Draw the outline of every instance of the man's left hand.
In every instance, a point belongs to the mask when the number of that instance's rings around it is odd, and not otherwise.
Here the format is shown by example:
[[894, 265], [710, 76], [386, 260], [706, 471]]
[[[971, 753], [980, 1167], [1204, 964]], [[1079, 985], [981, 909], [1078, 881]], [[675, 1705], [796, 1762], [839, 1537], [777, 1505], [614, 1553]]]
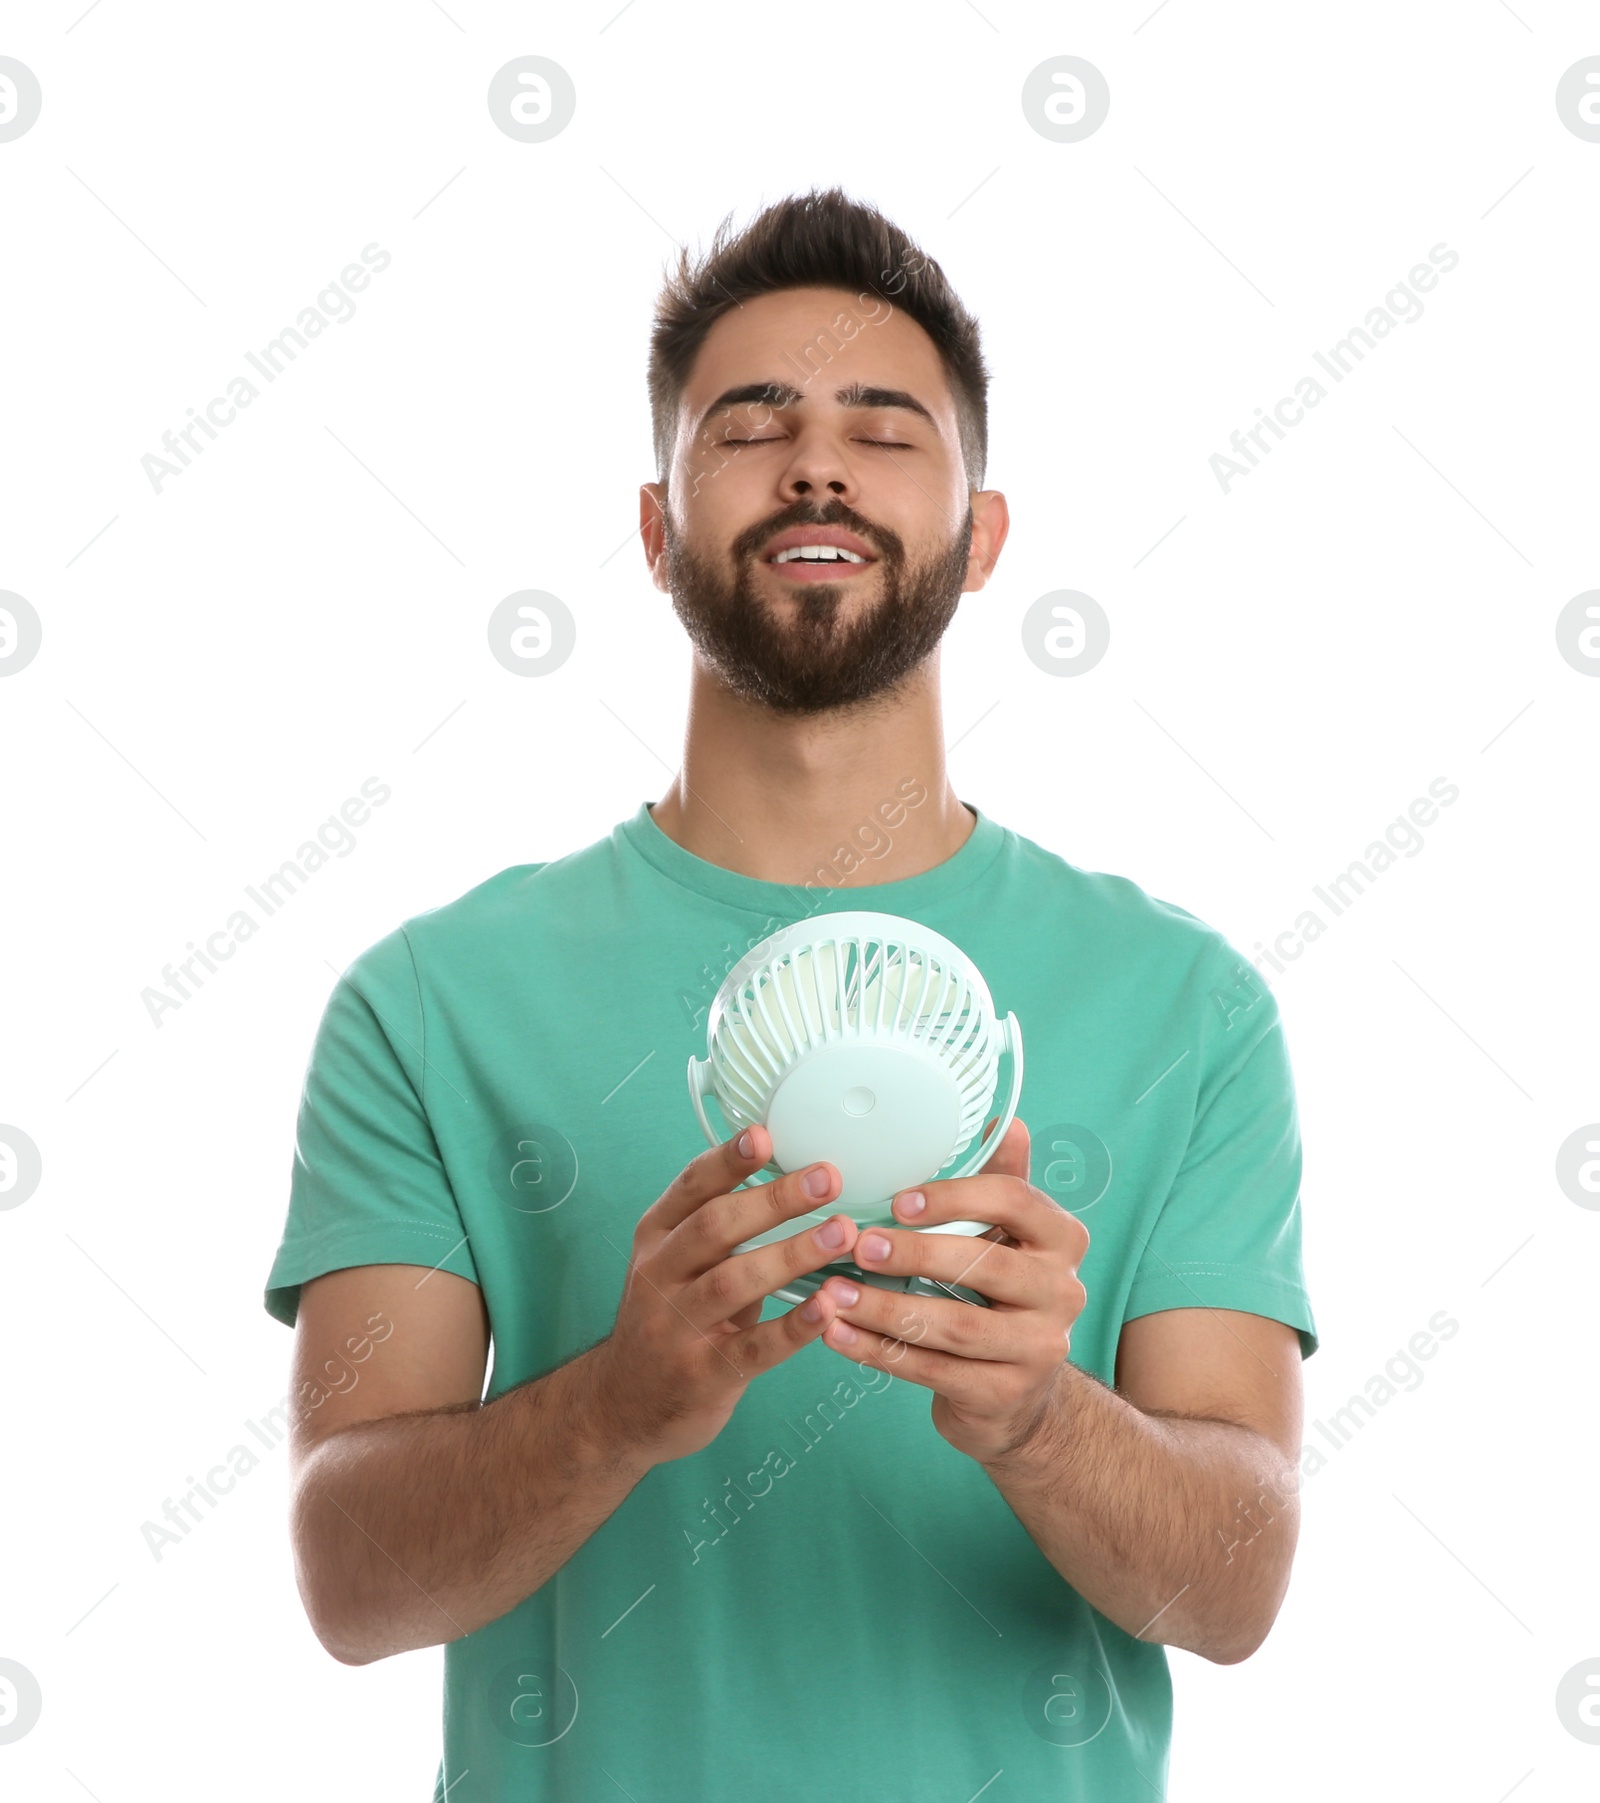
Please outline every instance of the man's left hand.
[[[1077, 1272], [1090, 1238], [1081, 1221], [1029, 1182], [1030, 1138], [1023, 1121], [1016, 1118], [984, 1168], [973, 1176], [930, 1183], [895, 1197], [894, 1213], [907, 1229], [870, 1229], [860, 1235], [851, 1255], [863, 1270], [929, 1278], [970, 1288], [990, 1299], [988, 1308], [953, 1298], [922, 1298], [858, 1283], [859, 1299], [847, 1305], [838, 1294], [847, 1281], [834, 1274], [824, 1286], [834, 1293], [839, 1317], [824, 1333], [824, 1342], [842, 1355], [930, 1388], [934, 1426], [949, 1443], [981, 1462], [1008, 1455], [1031, 1439], [1047, 1418], [1070, 1350], [1071, 1331], [1087, 1300]], [[994, 1222], [982, 1237], [912, 1230], [944, 1221]], [[925, 1196], [921, 1212], [907, 1212], [906, 1197]]]

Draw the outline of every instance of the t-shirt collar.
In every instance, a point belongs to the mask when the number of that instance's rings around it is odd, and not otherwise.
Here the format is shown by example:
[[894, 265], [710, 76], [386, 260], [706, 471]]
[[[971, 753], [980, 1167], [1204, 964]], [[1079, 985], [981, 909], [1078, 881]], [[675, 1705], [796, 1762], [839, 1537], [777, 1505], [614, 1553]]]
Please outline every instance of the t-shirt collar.
[[[769, 918], [789, 920], [815, 913], [858, 909], [910, 915], [954, 897], [978, 880], [998, 855], [1005, 830], [972, 803], [961, 798], [977, 819], [968, 839], [948, 858], [924, 872], [890, 882], [859, 884], [843, 874], [839, 865], [823, 859], [810, 883], [787, 884], [751, 877], [705, 860], [678, 844], [653, 820], [650, 802], [642, 802], [635, 815], [616, 826], [613, 836], [623, 848], [637, 854], [668, 880], [724, 905], [746, 909]], [[870, 861], [870, 853], [858, 846], [857, 855]]]

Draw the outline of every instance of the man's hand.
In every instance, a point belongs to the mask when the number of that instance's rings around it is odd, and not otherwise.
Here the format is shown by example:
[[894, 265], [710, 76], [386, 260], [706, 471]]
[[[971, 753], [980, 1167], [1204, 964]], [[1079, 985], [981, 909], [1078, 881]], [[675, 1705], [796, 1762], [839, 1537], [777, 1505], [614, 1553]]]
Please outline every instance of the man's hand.
[[[824, 1343], [851, 1359], [931, 1388], [933, 1425], [951, 1445], [981, 1461], [1004, 1457], [1026, 1442], [1044, 1420], [1070, 1348], [1070, 1332], [1087, 1299], [1077, 1272], [1090, 1238], [1081, 1221], [1029, 1182], [1030, 1138], [1019, 1117], [982, 1171], [974, 1176], [931, 1183], [895, 1198], [896, 1217], [918, 1225], [949, 1221], [988, 1221], [996, 1225], [982, 1237], [871, 1228], [860, 1235], [852, 1256], [861, 1269], [930, 1278], [971, 1288], [991, 1300], [989, 1309], [959, 1300], [915, 1298], [831, 1275], [820, 1290], [838, 1317], [823, 1332]], [[927, 1199], [920, 1211], [907, 1210], [907, 1198], [920, 1194]]]
[[771, 1135], [760, 1125], [747, 1129], [748, 1154], [740, 1155], [739, 1136], [696, 1157], [641, 1217], [634, 1234], [629, 1274], [611, 1335], [594, 1349], [596, 1372], [591, 1397], [608, 1434], [636, 1449], [652, 1464], [683, 1457], [706, 1446], [725, 1425], [748, 1381], [820, 1336], [833, 1317], [834, 1303], [819, 1293], [781, 1317], [760, 1324], [761, 1305], [770, 1292], [849, 1253], [859, 1230], [845, 1214], [763, 1247], [733, 1256], [732, 1248], [779, 1224], [816, 1210], [841, 1191], [841, 1178], [835, 1166], [822, 1162], [743, 1191], [734, 1188], [772, 1156]]

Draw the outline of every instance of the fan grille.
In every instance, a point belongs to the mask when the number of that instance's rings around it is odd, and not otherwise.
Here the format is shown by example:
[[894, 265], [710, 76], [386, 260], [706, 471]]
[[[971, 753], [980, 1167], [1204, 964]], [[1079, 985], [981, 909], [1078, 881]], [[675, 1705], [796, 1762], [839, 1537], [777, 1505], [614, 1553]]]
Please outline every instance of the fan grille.
[[956, 1157], [974, 1141], [993, 1092], [1001, 1043], [986, 990], [963, 958], [952, 959], [928, 945], [875, 932], [818, 932], [735, 977], [714, 1005], [709, 1034], [710, 1075], [717, 1097], [735, 1130], [764, 1120], [775, 1089], [800, 1056], [820, 1046], [849, 1041], [919, 1048], [938, 1060], [955, 1080], [961, 1104], [958, 1135], [948, 1157]]

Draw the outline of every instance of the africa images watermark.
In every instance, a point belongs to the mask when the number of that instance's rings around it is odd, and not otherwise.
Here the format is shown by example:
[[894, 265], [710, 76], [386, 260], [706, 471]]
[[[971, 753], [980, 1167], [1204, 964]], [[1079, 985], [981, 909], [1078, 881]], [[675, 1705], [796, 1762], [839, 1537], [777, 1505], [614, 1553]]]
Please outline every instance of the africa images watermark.
[[[1432, 825], [1438, 817], [1438, 808], [1424, 796], [1419, 796], [1385, 828], [1384, 837], [1371, 842], [1362, 856], [1324, 884], [1313, 885], [1312, 892], [1335, 919], [1345, 912], [1381, 874], [1394, 865], [1398, 854], [1409, 859], [1418, 855], [1427, 843], [1418, 828]], [[1293, 926], [1274, 936], [1270, 950], [1260, 939], [1255, 942], [1258, 955], [1253, 961], [1259, 971], [1264, 961], [1280, 974], [1303, 955], [1307, 945], [1324, 935], [1330, 924], [1315, 909], [1307, 907], [1296, 918]], [[1460, 797], [1459, 787], [1441, 775], [1428, 784], [1428, 792], [1443, 808], [1451, 805]]]
[[[220, 1497], [232, 1492], [239, 1480], [257, 1469], [262, 1457], [241, 1442], [229, 1448], [222, 1461], [210, 1468], [203, 1480], [191, 1473], [185, 1480], [189, 1488], [175, 1501], [170, 1497], [164, 1499], [163, 1517], [169, 1526], [146, 1519], [139, 1530], [156, 1563], [160, 1563], [166, 1546], [181, 1544], [195, 1525], [205, 1518], [195, 1499], [203, 1500], [210, 1510], [216, 1509]], [[245, 1426], [264, 1449], [273, 1450], [288, 1437], [288, 1394], [266, 1411], [260, 1421], [247, 1420]]]
[[[797, 899], [804, 894], [808, 903], [796, 918], [805, 918], [817, 911], [824, 897], [846, 886], [844, 879], [853, 875], [870, 859], [882, 859], [893, 847], [892, 833], [904, 825], [908, 810], [919, 806], [928, 799], [929, 790], [914, 776], [901, 779], [892, 795], [879, 802], [868, 818], [854, 829], [854, 843], [841, 841], [828, 858], [819, 861], [811, 877], [791, 888]], [[702, 966], [696, 986], [679, 988], [678, 996], [691, 1026], [700, 1025], [723, 981], [742, 957], [790, 922], [770, 916], [759, 931], [749, 936], [742, 950], [727, 942], [720, 947], [724, 960], [720, 973], [709, 961]]]
[[[1362, 1390], [1351, 1395], [1344, 1405], [1330, 1412], [1327, 1422], [1316, 1418], [1311, 1424], [1332, 1453], [1344, 1449], [1396, 1394], [1418, 1390], [1427, 1376], [1421, 1365], [1437, 1356], [1442, 1343], [1454, 1338], [1461, 1324], [1443, 1308], [1430, 1315], [1426, 1328], [1411, 1335], [1405, 1349], [1396, 1348], [1379, 1372], [1368, 1378]], [[1251, 1503], [1240, 1502], [1231, 1528], [1216, 1530], [1229, 1565], [1242, 1547], [1248, 1547], [1275, 1518], [1274, 1508], [1281, 1510], [1287, 1500], [1271, 1480], [1262, 1480]], [[1315, 1475], [1329, 1464], [1331, 1453], [1308, 1437], [1303, 1443], [1297, 1464], [1300, 1482]]]
[[[1419, 294], [1428, 292], [1459, 264], [1459, 254], [1441, 242], [1430, 248], [1427, 261], [1413, 266], [1405, 280], [1399, 281], [1365, 317], [1325, 353], [1313, 351], [1314, 362], [1337, 384], [1400, 324], [1413, 325], [1425, 310]], [[1330, 392], [1313, 372], [1297, 381], [1293, 394], [1280, 397], [1270, 412], [1256, 407], [1257, 423], [1242, 433], [1235, 429], [1229, 442], [1236, 457], [1214, 452], [1208, 463], [1225, 496], [1237, 478], [1249, 475], [1273, 446], [1261, 435], [1268, 431], [1280, 442], [1288, 436], [1284, 428], [1298, 425]]]
[[[316, 837], [301, 843], [294, 859], [288, 859], [256, 885], [245, 885], [245, 892], [268, 919], [333, 857], [345, 858], [359, 843], [350, 828], [363, 825], [371, 818], [370, 809], [357, 796], [346, 798], [337, 815], [330, 815], [317, 829]], [[196, 971], [197, 964], [212, 974], [265, 924], [242, 906], [231, 913], [223, 926], [206, 937], [203, 948], [191, 940], [186, 944], [190, 956], [162, 968], [164, 990], [147, 986], [140, 993], [153, 1027], [161, 1028], [165, 1012], [177, 1010], [193, 997], [189, 984], [197, 991], [205, 981]], [[362, 781], [359, 792], [376, 808], [390, 800], [393, 790], [374, 776]]]
[[[755, 1469], [746, 1471], [742, 1483], [732, 1476], [724, 1476], [722, 1493], [714, 1504], [710, 1496], [702, 1497], [702, 1517], [695, 1530], [682, 1529], [691, 1564], [699, 1564], [702, 1550], [715, 1545], [753, 1510], [759, 1500], [771, 1493], [775, 1481], [796, 1467], [799, 1458], [781, 1446], [773, 1445]], [[895, 1381], [892, 1373], [858, 1362], [859, 1383], [847, 1375], [836, 1381], [832, 1393], [804, 1412], [800, 1428], [785, 1418], [784, 1423], [795, 1437], [801, 1457], [822, 1442], [823, 1436], [867, 1395], [879, 1393]], [[697, 1532], [701, 1526], [714, 1526], [718, 1531], [709, 1538]], [[744, 1506], [735, 1501], [735, 1491]]]
[[[841, 308], [829, 326], [818, 331], [811, 340], [784, 353], [784, 358], [807, 388], [837, 352], [866, 326], [882, 326], [896, 312], [888, 294], [901, 294], [910, 280], [934, 267], [931, 259], [915, 251], [902, 255], [894, 268], [879, 272], [883, 289], [858, 293], [855, 298], [859, 311]], [[775, 413], [793, 404], [801, 392], [782, 383], [770, 384], [767, 398], [747, 402], [743, 411], [723, 424], [721, 438], [726, 442], [733, 431], [751, 429], [759, 431], [770, 425]], [[721, 451], [709, 425], [702, 425], [699, 435], [701, 443], [717, 452], [721, 460], [713, 467], [696, 469], [689, 493], [697, 496], [702, 483], [735, 460]], [[734, 440], [734, 455], [742, 441]]]
[[[331, 324], [346, 325], [358, 310], [351, 294], [364, 290], [373, 275], [389, 268], [392, 255], [374, 242], [362, 247], [360, 261], [347, 264], [336, 279], [318, 293], [313, 304], [301, 309], [296, 321], [256, 351], [245, 351], [246, 362], [269, 384]], [[157, 496], [162, 494], [164, 481], [182, 474], [207, 446], [195, 438], [197, 431], [213, 442], [219, 437], [218, 428], [232, 424], [241, 410], [252, 405], [260, 392], [248, 373], [240, 373], [227, 384], [226, 393], [212, 397], [202, 413], [189, 407], [189, 424], [163, 434], [162, 446], [167, 455], [146, 452], [140, 462]]]
[[[178, 1499], [164, 1498], [163, 1522], [144, 1520], [139, 1530], [156, 1563], [160, 1563], [166, 1547], [179, 1545], [206, 1516], [196, 1503], [202, 1500], [210, 1511], [262, 1462], [261, 1456], [241, 1441], [228, 1449], [223, 1458], [200, 1478], [191, 1473], [185, 1479], [188, 1488]], [[298, 1416], [303, 1422], [332, 1395], [344, 1395], [356, 1386], [361, 1373], [351, 1368], [371, 1357], [375, 1346], [391, 1337], [395, 1325], [379, 1309], [367, 1317], [365, 1334], [347, 1337], [340, 1353], [324, 1361], [319, 1373], [298, 1385]], [[277, 1449], [289, 1435], [291, 1394], [286, 1394], [257, 1421], [248, 1418], [244, 1426], [266, 1451]]]

